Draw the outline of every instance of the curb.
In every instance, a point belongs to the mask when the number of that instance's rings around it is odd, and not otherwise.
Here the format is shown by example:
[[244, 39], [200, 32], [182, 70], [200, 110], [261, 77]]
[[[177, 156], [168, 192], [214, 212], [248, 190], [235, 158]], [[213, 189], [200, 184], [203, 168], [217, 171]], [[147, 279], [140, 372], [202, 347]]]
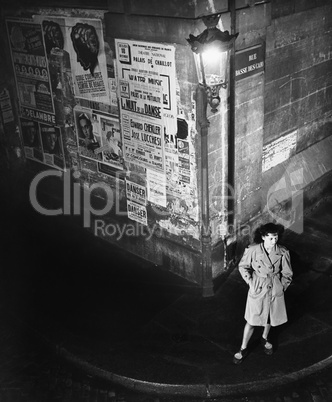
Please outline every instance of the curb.
[[332, 365], [332, 355], [314, 364], [300, 370], [290, 373], [258, 381], [227, 384], [178, 384], [160, 383], [145, 381], [113, 373], [96, 366], [82, 359], [62, 346], [53, 342], [41, 332], [37, 330], [20, 318], [13, 314], [10, 314], [11, 318], [19, 325], [27, 330], [61, 359], [87, 374], [97, 378], [125, 388], [129, 390], [152, 395], [160, 395], [192, 397], [205, 399], [223, 397], [246, 396], [251, 393], [269, 391], [274, 388], [287, 385], [303, 379], [308, 376], [312, 375]]
[[91, 375], [103, 380], [109, 381], [113, 384], [122, 386], [130, 390], [150, 394], [161, 394], [173, 396], [189, 396], [199, 398], [213, 398], [227, 396], [238, 396], [249, 393], [266, 391], [276, 387], [286, 385], [295, 382], [320, 371], [332, 365], [332, 355], [323, 360], [305, 368], [297, 371], [273, 378], [257, 381], [241, 383], [225, 384], [176, 384], [158, 383], [140, 380], [116, 374], [100, 368], [81, 359], [64, 348], [59, 346], [55, 346], [58, 355], [67, 362]]

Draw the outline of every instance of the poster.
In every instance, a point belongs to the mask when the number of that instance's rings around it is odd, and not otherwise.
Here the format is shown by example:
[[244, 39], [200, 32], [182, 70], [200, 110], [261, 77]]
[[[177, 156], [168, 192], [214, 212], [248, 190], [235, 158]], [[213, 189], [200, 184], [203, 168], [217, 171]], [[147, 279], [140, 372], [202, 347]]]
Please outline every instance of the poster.
[[152, 119], [139, 117], [131, 113], [122, 113], [122, 124], [124, 148], [124, 159], [129, 162], [133, 162], [156, 170], [164, 171], [164, 152], [163, 129], [162, 125], [154, 122]]
[[54, 109], [48, 65], [43, 39], [43, 35], [41, 25], [25, 20], [6, 20], [8, 34], [12, 60], [20, 106], [25, 109], [24, 114], [32, 118], [39, 117], [39, 113], [45, 114], [47, 120], [54, 120]]
[[106, 60], [103, 35], [102, 24], [101, 20], [72, 18], [66, 18], [66, 35], [71, 61], [71, 65], [74, 83], [75, 96], [100, 101], [98, 102], [110, 103], [110, 99], [108, 87], [108, 82]]
[[61, 170], [65, 170], [65, 162], [63, 145], [60, 128], [30, 120], [24, 118], [20, 118], [20, 124], [26, 158], [36, 161]]
[[294, 153], [296, 148], [297, 134], [297, 130], [296, 130], [275, 140], [268, 144], [263, 146], [262, 171], [264, 172], [274, 167], [290, 158], [290, 156]]
[[190, 176], [191, 172], [190, 167], [190, 157], [189, 146], [189, 142], [184, 140], [178, 139], [178, 144], [179, 166], [178, 164], [179, 170], [179, 180], [180, 182], [190, 184]]
[[127, 200], [127, 206], [128, 218], [135, 221], [147, 226], [147, 212], [146, 207], [137, 203]]
[[121, 170], [123, 169], [123, 162], [122, 141], [121, 137], [120, 124], [118, 118], [113, 118], [109, 116], [106, 116], [95, 114], [92, 115], [94, 123], [100, 128], [102, 145], [101, 151], [102, 155], [102, 162], [108, 165]]
[[77, 138], [77, 144], [80, 156], [105, 164], [113, 168], [123, 170], [124, 166], [122, 147], [122, 142], [120, 130], [120, 126], [118, 118], [102, 113], [99, 111], [77, 106], [74, 110]]
[[147, 169], [147, 180], [148, 196], [148, 200], [153, 203], [161, 206], [166, 207], [166, 174], [164, 173], [156, 172], [150, 169]]
[[65, 59], [69, 58], [70, 62], [72, 77], [72, 83], [75, 96], [106, 103], [110, 103], [107, 72], [107, 68], [102, 26], [101, 20], [84, 18], [43, 16], [35, 16], [35, 20], [42, 24], [45, 37], [45, 44], [47, 53], [50, 54], [52, 49], [61, 50]]
[[8, 89], [4, 88], [3, 89], [0, 93], [0, 107], [2, 116], [2, 120], [5, 125], [14, 121], [14, 117], [11, 103], [10, 96]]
[[26, 158], [37, 161], [43, 162], [43, 155], [41, 139], [40, 134], [40, 130], [38, 122], [28, 120], [24, 118], [20, 118], [20, 122], [21, 132], [23, 140], [24, 150]]
[[139, 204], [146, 205], [147, 197], [147, 195], [146, 188], [143, 186], [128, 180], [126, 180], [126, 192], [127, 200], [128, 200], [139, 203]]
[[[119, 89], [122, 85], [127, 86], [128, 91], [124, 94], [124, 88], [122, 88], [121, 103], [129, 106], [127, 110], [153, 117], [161, 117], [167, 133], [175, 134], [177, 130], [176, 76], [175, 61], [175, 47], [170, 45], [155, 43], [115, 39], [118, 80]], [[136, 101], [141, 104], [139, 112], [135, 107]]]
[[175, 47], [167, 45], [115, 39], [118, 80], [117, 84], [120, 103], [120, 112], [123, 131], [124, 157], [126, 161], [133, 162], [158, 171], [164, 171], [165, 167], [164, 144], [164, 132], [176, 134], [177, 130], [176, 78], [175, 65]]
[[60, 128], [45, 124], [39, 123], [40, 131], [44, 156], [44, 164], [63, 170], [65, 169], [65, 165], [64, 152], [63, 147], [62, 138], [60, 134]]

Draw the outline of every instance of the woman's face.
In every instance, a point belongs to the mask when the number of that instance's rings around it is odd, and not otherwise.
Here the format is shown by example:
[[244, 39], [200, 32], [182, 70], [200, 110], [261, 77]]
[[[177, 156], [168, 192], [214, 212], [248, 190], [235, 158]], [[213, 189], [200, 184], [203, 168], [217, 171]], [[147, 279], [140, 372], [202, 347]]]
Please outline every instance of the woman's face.
[[266, 236], [262, 236], [263, 241], [264, 243], [264, 247], [268, 249], [273, 248], [276, 244], [278, 240], [278, 235], [277, 233], [271, 234], [273, 233], [268, 233]]
[[48, 149], [52, 151], [55, 149], [55, 145], [56, 145], [57, 138], [56, 134], [49, 134], [47, 137], [47, 141]]
[[86, 119], [82, 119], [79, 121], [82, 132], [84, 136], [88, 139], [90, 139], [91, 135], [91, 123]]

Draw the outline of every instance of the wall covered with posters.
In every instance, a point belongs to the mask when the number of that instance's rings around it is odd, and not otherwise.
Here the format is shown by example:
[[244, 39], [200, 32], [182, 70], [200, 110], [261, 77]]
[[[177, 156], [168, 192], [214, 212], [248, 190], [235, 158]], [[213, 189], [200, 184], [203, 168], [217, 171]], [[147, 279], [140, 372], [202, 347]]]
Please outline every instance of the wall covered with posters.
[[149, 260], [162, 265], [194, 282], [201, 283], [200, 256], [200, 228], [198, 176], [199, 163], [195, 115], [194, 85], [196, 78], [189, 47], [169, 41], [135, 40], [126, 38], [122, 35], [110, 38], [106, 33], [104, 11], [57, 9], [30, 9], [22, 16], [20, 12], [7, 12], [5, 24], [15, 86], [13, 93], [17, 107], [17, 123], [26, 170], [35, 171], [58, 171], [56, 177], [66, 185], [70, 184], [81, 201], [71, 198], [68, 202], [76, 205], [64, 205], [62, 213], [82, 215], [84, 227], [99, 236]]
[[[108, 2], [109, 10], [54, 8], [7, 9], [1, 27], [3, 47], [6, 54], [0, 67], [1, 149], [8, 159], [15, 158], [19, 172], [30, 172], [30, 182], [41, 170], [62, 183], [63, 192], [73, 196], [63, 200], [62, 214], [82, 216], [84, 227], [95, 235], [122, 247], [197, 283], [202, 279], [201, 211], [202, 207], [201, 150], [196, 98], [197, 74], [192, 51], [186, 41], [187, 35], [201, 33], [205, 28], [199, 13], [188, 13], [186, 9], [205, 2], [184, 2], [175, 0], [160, 6], [159, 2], [140, 2], [139, 9], [135, 1]], [[209, 210], [210, 214], [213, 278], [225, 268], [223, 242], [226, 233], [228, 245], [239, 242], [243, 226], [248, 231], [263, 219], [282, 218], [289, 213], [289, 201], [294, 189], [306, 190], [320, 180], [326, 183], [331, 172], [331, 159], [328, 152], [331, 148], [331, 51], [331, 3], [325, 0], [313, 4], [310, 0], [294, 1], [288, 3], [241, 1], [236, 4], [236, 31], [240, 32], [235, 44], [235, 59], [234, 131], [231, 136], [228, 91], [221, 91], [221, 109], [213, 115], [208, 112], [209, 125], [208, 144]], [[229, 2], [222, 0], [206, 4], [206, 13], [214, 14], [208, 7], [220, 4], [220, 30], [230, 30]], [[173, 18], [175, 4], [181, 5], [182, 17]], [[278, 190], [287, 180], [287, 192]], [[231, 214], [233, 223], [233, 232], [228, 218]], [[47, 190], [54, 196], [52, 184]], [[230, 196], [232, 203], [224, 202]]]

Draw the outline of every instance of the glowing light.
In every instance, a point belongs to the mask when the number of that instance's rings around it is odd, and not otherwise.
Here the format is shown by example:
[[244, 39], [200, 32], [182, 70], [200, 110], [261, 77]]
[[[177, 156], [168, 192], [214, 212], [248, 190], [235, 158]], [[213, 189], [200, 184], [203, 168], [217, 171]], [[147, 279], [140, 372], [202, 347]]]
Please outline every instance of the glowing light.
[[202, 57], [203, 55], [204, 64], [214, 64], [219, 62], [220, 58], [220, 51], [215, 47], [213, 47], [203, 52]]

